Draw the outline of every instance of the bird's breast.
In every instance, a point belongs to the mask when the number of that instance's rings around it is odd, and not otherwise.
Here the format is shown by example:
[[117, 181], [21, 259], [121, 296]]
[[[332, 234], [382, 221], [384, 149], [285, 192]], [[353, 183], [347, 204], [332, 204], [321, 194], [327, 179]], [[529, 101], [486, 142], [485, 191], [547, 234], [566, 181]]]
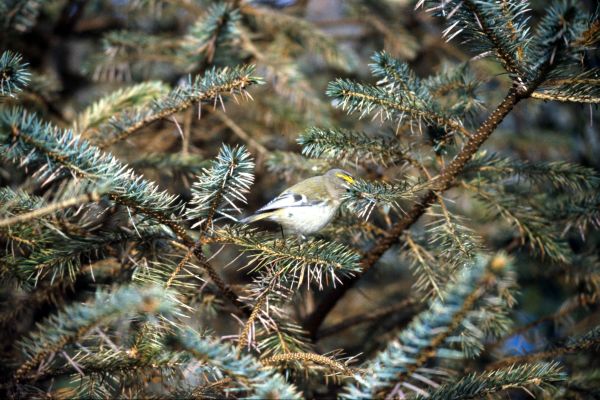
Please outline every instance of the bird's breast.
[[337, 207], [325, 203], [321, 205], [316, 205], [296, 207], [290, 207], [282, 211], [277, 217], [272, 219], [283, 226], [286, 230], [304, 235], [309, 235], [317, 232], [326, 226], [332, 219], [337, 211]]

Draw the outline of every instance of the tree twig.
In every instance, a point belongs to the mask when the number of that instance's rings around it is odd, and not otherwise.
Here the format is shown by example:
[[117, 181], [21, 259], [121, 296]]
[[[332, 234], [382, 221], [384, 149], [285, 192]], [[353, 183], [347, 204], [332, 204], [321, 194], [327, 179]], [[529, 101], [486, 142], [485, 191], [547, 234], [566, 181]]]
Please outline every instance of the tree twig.
[[320, 365], [327, 366], [333, 370], [350, 376], [354, 374], [354, 371], [345, 365], [329, 357], [312, 353], [283, 353], [259, 360], [264, 365], [271, 365], [283, 362], [295, 361], [310, 362]]
[[0, 220], [0, 227], [5, 227], [30, 220], [39, 218], [57, 211], [84, 203], [92, 202], [96, 202], [100, 200], [101, 192], [93, 191], [94, 192], [87, 193], [61, 201], [53, 203], [41, 208], [33, 210], [29, 212], [16, 215], [12, 217]]
[[372, 312], [365, 313], [346, 318], [338, 323], [332, 325], [324, 328], [318, 331], [316, 338], [321, 339], [325, 337], [331, 336], [354, 326], [372, 321], [375, 321], [388, 316], [402, 311], [413, 310], [417, 305], [417, 300], [413, 298], [408, 298], [396, 304], [376, 310]]
[[265, 291], [259, 298], [256, 303], [239, 337], [238, 349], [241, 349], [250, 343], [250, 333], [253, 325], [255, 321], [262, 309], [266, 301], [269, 292]]

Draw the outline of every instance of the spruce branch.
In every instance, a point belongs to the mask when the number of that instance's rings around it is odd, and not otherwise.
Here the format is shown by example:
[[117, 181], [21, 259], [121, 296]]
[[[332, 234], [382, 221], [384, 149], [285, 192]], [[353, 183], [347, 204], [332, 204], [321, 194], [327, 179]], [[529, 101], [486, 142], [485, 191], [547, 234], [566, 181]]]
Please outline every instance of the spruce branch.
[[[548, 351], [536, 350], [507, 368], [470, 374], [469, 366], [489, 364], [490, 352], [478, 360], [468, 361], [511, 330], [514, 279], [504, 254], [488, 262], [476, 257], [481, 243], [443, 196], [481, 190], [498, 226], [478, 226], [495, 247], [506, 237], [501, 218], [512, 224], [516, 236], [507, 247], [512, 251], [524, 242], [552, 258], [549, 266], [527, 258], [547, 279], [558, 279], [585, 304], [598, 301], [600, 277], [594, 229], [600, 226], [599, 176], [591, 169], [564, 162], [528, 162], [482, 153], [483, 144], [520, 100], [533, 98], [590, 103], [597, 101], [598, 71], [586, 69], [600, 38], [599, 14], [587, 16], [576, 0], [554, 0], [538, 29], [529, 31], [527, 0], [425, 0], [449, 20], [446, 39], [464, 32], [469, 51], [496, 58], [513, 82], [505, 99], [487, 115], [479, 115], [478, 83], [493, 91], [498, 78], [472, 78], [466, 64], [422, 79], [405, 64], [379, 52], [371, 64], [377, 83], [365, 86], [349, 79], [329, 84], [338, 90], [332, 106], [381, 118], [383, 127], [397, 124], [396, 135], [372, 131], [370, 122], [359, 122], [355, 131], [329, 128], [306, 130], [300, 141], [308, 158], [293, 153], [267, 152], [262, 143], [284, 148], [287, 132], [305, 128], [306, 121], [322, 120], [326, 127], [342, 116], [328, 113], [307, 74], [324, 66], [295, 59], [310, 50], [326, 54], [329, 46], [346, 59], [333, 40], [342, 30], [371, 40], [374, 32], [362, 29], [364, 10], [376, 11], [388, 42], [399, 20], [390, 17], [403, 7], [371, 1], [349, 5], [359, 16], [318, 23], [337, 26], [325, 35], [297, 16], [305, 1], [279, 12], [291, 2], [279, 1], [264, 9], [249, 1], [204, 2], [205, 8], [183, 0], [135, 0], [152, 10], [133, 9], [135, 34], [112, 47], [98, 70], [110, 64], [108, 74], [135, 79], [158, 75], [174, 83], [185, 68], [192, 76], [149, 105], [141, 92], [122, 90], [109, 95], [79, 115], [93, 143], [115, 142], [174, 122], [182, 135], [181, 155], [152, 155], [135, 165], [169, 183], [168, 192], [81, 138], [64, 94], [85, 98], [89, 85], [68, 87], [53, 104], [66, 105], [62, 126], [73, 126], [73, 132], [44, 123], [19, 109], [0, 107], [0, 158], [11, 162], [0, 168], [0, 181], [29, 188], [32, 195], [0, 189], [0, 239], [8, 253], [0, 258], [0, 279], [4, 284], [3, 336], [12, 340], [24, 334], [25, 357], [15, 357], [20, 345], [7, 343], [4, 359], [22, 363], [3, 367], [9, 379], [0, 389], [18, 397], [200, 397], [301, 398], [296, 381], [308, 395], [324, 395], [320, 376], [344, 377], [347, 387], [327, 385], [327, 395], [345, 390], [344, 398], [496, 397], [499, 392], [550, 386], [565, 378], [556, 364], [538, 362], [542, 359], [591, 360], [587, 352], [600, 343], [598, 331], [576, 339], [568, 335]], [[222, 226], [223, 220], [236, 220], [254, 177], [246, 150], [225, 146], [215, 162], [187, 154], [200, 144], [214, 148], [214, 136], [230, 133], [270, 160], [269, 170], [297, 181], [299, 176], [321, 174], [339, 162], [355, 165], [369, 177], [349, 186], [340, 214], [317, 239], [283, 238], [240, 225]], [[413, 268], [417, 284], [438, 295], [421, 303], [419, 294], [392, 308], [377, 300], [375, 310], [319, 330], [338, 300], [375, 266], [395, 260], [393, 268]], [[245, 116], [257, 118], [245, 125], [225, 114], [226, 79], [211, 99], [192, 89], [210, 62], [232, 66], [242, 58], [259, 60], [278, 94], [290, 97], [293, 107], [263, 96]], [[384, 332], [373, 324], [365, 330], [369, 359], [379, 342], [382, 352], [356, 370], [334, 352], [322, 354], [314, 340], [349, 326], [390, 316], [403, 332]], [[158, 286], [168, 305], [158, 313], [142, 299], [137, 306], [123, 301], [113, 304], [106, 296], [92, 304], [88, 289], [111, 284], [116, 293], [127, 280]], [[62, 38], [65, 21], [84, 22], [74, 30], [94, 36], [121, 20], [80, 18], [81, 0], [66, 0], [78, 10], [71, 19], [67, 5], [52, 37]], [[252, 277], [241, 298], [221, 277], [218, 262], [229, 259]], [[243, 315], [236, 344], [223, 308], [207, 276]], [[213, 103], [210, 119], [217, 124], [196, 135], [192, 107]], [[585, 385], [569, 377], [561, 393], [589, 395], [598, 382]], [[29, 104], [57, 114], [26, 90], [4, 104]], [[480, 200], [461, 197], [455, 206], [481, 218]], [[102, 203], [59, 210], [100, 189]], [[32, 322], [69, 302], [73, 303], [29, 333]], [[175, 36], [153, 35], [157, 27], [179, 35], [191, 21], [186, 43]], [[333, 284], [332, 291], [305, 298], [302, 283], [309, 289]], [[436, 40], [433, 45], [463, 60], [462, 50]], [[244, 98], [248, 85], [236, 81], [230, 90]], [[84, 265], [112, 255], [109, 268]], [[170, 137], [162, 139], [168, 153], [180, 148]], [[0, 25], [14, 16], [1, 14], [5, 7], [21, 0], [0, 4]], [[389, 282], [385, 290], [406, 289], [405, 282]], [[198, 324], [211, 326], [217, 334], [197, 333]], [[414, 131], [426, 132], [416, 142], [403, 136]], [[367, 216], [379, 205], [373, 223], [352, 217]], [[326, 347], [349, 336], [341, 334], [323, 343]], [[46, 33], [42, 24], [23, 39]], [[25, 51], [39, 64], [38, 47]], [[23, 46], [20, 38], [3, 40], [12, 46]], [[189, 192], [188, 173], [199, 178]], [[351, 346], [360, 344], [360, 337], [349, 335]], [[374, 290], [374, 296], [402, 295]], [[294, 316], [307, 319], [301, 327], [293, 321]], [[164, 12], [159, 20], [144, 11]], [[56, 9], [44, 7], [44, 15], [53, 16]], [[339, 315], [352, 313], [350, 301]], [[185, 191], [186, 205], [174, 193]], [[229, 52], [231, 45], [240, 46], [241, 52]], [[341, 86], [355, 92], [342, 94]], [[14, 222], [2, 227], [3, 218]]]
[[259, 84], [263, 81], [257, 77], [253, 76], [254, 66], [244, 66], [242, 67], [226, 67], [219, 69], [214, 68], [204, 73], [202, 77], [196, 76], [192, 82], [191, 76], [187, 82], [174, 89], [165, 96], [157, 99], [148, 108], [132, 112], [126, 111], [110, 119], [109, 123], [95, 136], [98, 147], [102, 149], [127, 138], [142, 128], [156, 121], [163, 119], [197, 104], [201, 107], [203, 102], [214, 101], [215, 105], [223, 102], [223, 96], [228, 95], [250, 97], [246, 89], [253, 84]]
[[[254, 348], [264, 357], [285, 353], [314, 353], [314, 349], [303, 330], [295, 323], [286, 305], [295, 295], [294, 283], [297, 278], [291, 277], [291, 283], [283, 282], [276, 268], [261, 272], [255, 277], [246, 297], [248, 302], [256, 298], [252, 314], [248, 319], [239, 338], [238, 348], [248, 345], [248, 350]], [[291, 368], [307, 372], [300, 363], [292, 363]]]
[[294, 278], [292, 278], [292, 283], [282, 282], [277, 271], [274, 267], [273, 269], [259, 273], [253, 278], [253, 282], [246, 295], [247, 303], [255, 303], [252, 312], [239, 337], [239, 341], [244, 345], [248, 344], [248, 349], [255, 348], [264, 357], [283, 353], [298, 352], [315, 352], [305, 333], [295, 322], [290, 314], [289, 309], [285, 306], [293, 297], [295, 293], [293, 286]]
[[28, 69], [28, 64], [22, 61], [22, 56], [8, 50], [3, 52], [0, 58], [0, 97], [6, 96], [13, 97], [23, 89], [29, 83], [31, 74]]
[[[527, 56], [531, 60], [532, 67], [530, 75], [530, 81], [534, 86], [543, 85], [545, 81], [554, 79], [558, 76], [562, 76], [564, 72], [572, 71], [573, 62], [579, 62], [577, 57], [581, 49], [574, 45], [585, 36], [594, 23], [594, 16], [589, 16], [575, 0], [566, 0], [553, 3], [547, 10], [537, 27], [535, 34], [528, 49]], [[533, 87], [528, 90], [532, 92], [538, 88]], [[548, 74], [550, 69], [554, 70]]]
[[573, 163], [560, 161], [544, 162], [546, 161], [537, 162], [523, 161], [484, 151], [477, 152], [465, 167], [460, 175], [466, 179], [473, 179], [479, 182], [497, 182], [498, 178], [509, 179], [516, 178], [520, 181], [523, 181], [538, 185], [550, 184], [555, 190], [567, 190], [577, 192], [582, 192], [600, 185], [600, 177], [594, 169]]
[[[202, 291], [204, 280], [198, 266], [192, 262], [192, 258], [196, 256], [201, 266], [225, 296], [230, 298], [235, 305], [243, 311], [242, 305], [238, 300], [236, 295], [221, 279], [211, 265], [206, 261], [197, 241], [189, 247], [184, 247], [187, 251], [175, 266], [173, 261], [168, 256], [163, 260], [153, 262], [150, 268], [146, 267], [138, 268], [131, 279], [142, 283], [161, 286], [166, 290], [176, 290], [179, 307], [193, 312], [193, 307], [185, 302], [189, 298]], [[146, 322], [141, 328], [136, 337], [135, 341], [129, 352], [136, 355], [153, 341], [152, 333], [155, 327]]]
[[407, 63], [402, 62], [394, 58], [385, 52], [377, 52], [372, 58], [373, 63], [369, 65], [373, 75], [380, 79], [377, 83], [378, 86], [385, 88], [388, 92], [400, 94], [409, 106], [416, 108], [429, 108], [434, 106], [434, 101], [429, 92], [426, 86], [422, 85], [421, 81], [410, 68]]
[[100, 324], [107, 323], [123, 315], [134, 313], [145, 314], [159, 314], [171, 312], [174, 306], [170, 293], [156, 287], [143, 289], [132, 287], [123, 287], [112, 293], [98, 292], [93, 303], [70, 306], [57, 314], [50, 317], [39, 327], [39, 331], [32, 334], [28, 339], [24, 340], [21, 346], [27, 357], [27, 361], [18, 368], [14, 375], [14, 379], [18, 382], [24, 379], [36, 379], [36, 373], [32, 371], [48, 356], [61, 350], [67, 345], [76, 342], [82, 338], [92, 329]]
[[184, 302], [202, 292], [206, 282], [201, 266], [195, 264], [193, 259], [194, 255], [192, 251], [184, 246], [186, 252], [182, 257], [171, 255], [164, 255], [154, 261], [140, 263], [135, 269], [131, 279], [144, 285], [154, 285], [177, 291], [177, 298], [180, 302], [182, 308], [191, 309], [191, 305]]
[[230, 215], [234, 212], [242, 212], [234, 202], [246, 202], [245, 196], [254, 180], [253, 170], [254, 164], [251, 156], [243, 146], [234, 148], [224, 145], [210, 168], [205, 170], [203, 175], [199, 177], [192, 187], [192, 200], [186, 213], [188, 218], [199, 220], [194, 226], [199, 226], [200, 238], [191, 246], [187, 256], [192, 253], [196, 256], [211, 278], [225, 295], [248, 316], [248, 310], [240, 301], [232, 289], [227, 286], [210, 265], [202, 253], [202, 237], [213, 231], [213, 223], [215, 216], [219, 215], [236, 220]]
[[9, 218], [4, 219], [0, 219], [0, 228], [4, 228], [16, 224], [23, 223], [30, 220], [39, 218], [63, 209], [86, 203], [96, 202], [99, 201], [103, 191], [93, 191], [79, 196], [74, 197], [44, 206], [43, 208], [39, 208], [26, 213], [19, 214]]
[[106, 154], [69, 130], [63, 131], [40, 121], [35, 114], [28, 114], [19, 108], [0, 111], [0, 142], [5, 150], [3, 157], [20, 161], [22, 166], [46, 163], [38, 172], [37, 179], [48, 182], [68, 172], [77, 177], [84, 178], [101, 186], [106, 185], [109, 196], [112, 200], [155, 218], [160, 222], [168, 226], [185, 241], [189, 239], [185, 230], [171, 218], [172, 214], [178, 215], [180, 207], [175, 196], [162, 191], [152, 182], [148, 181], [137, 175], [111, 155]]
[[179, 332], [175, 340], [184, 350], [199, 360], [209, 363], [234, 379], [233, 385], [237, 386], [237, 390], [242, 390], [255, 398], [267, 398], [300, 399], [301, 396], [293, 385], [287, 383], [284, 377], [270, 368], [265, 368], [253, 357], [246, 355], [240, 355], [236, 349], [229, 345], [221, 343], [213, 339], [203, 337], [192, 329], [186, 328]]
[[431, 97], [436, 99], [441, 106], [448, 110], [451, 115], [459, 115], [472, 116], [483, 109], [483, 103], [478, 94], [478, 90], [481, 82], [471, 71], [468, 63], [464, 63], [457, 66], [449, 66], [445, 64], [440, 72], [421, 81], [422, 85], [426, 87]]
[[411, 261], [410, 267], [417, 278], [414, 287], [426, 294], [426, 298], [432, 295], [441, 296], [441, 289], [457, 270], [472, 262], [477, 252], [483, 250], [482, 240], [470, 229], [463, 225], [463, 219], [448, 210], [441, 196], [438, 194], [438, 206], [433, 205], [427, 214], [434, 219], [426, 225], [426, 231], [422, 238], [413, 237], [409, 232], [405, 232], [402, 240], [404, 244], [402, 255]]
[[[180, 305], [184, 308], [190, 308], [190, 306], [183, 301], [192, 297], [200, 292], [204, 281], [202, 275], [198, 270], [201, 268], [209, 277], [219, 290], [224, 297], [231, 301], [243, 315], [248, 316], [250, 313], [248, 306], [242, 302], [234, 291], [220, 276], [207, 259], [202, 250], [202, 245], [203, 241], [201, 240], [183, 245], [176, 242], [172, 244], [182, 248], [185, 252], [177, 264], [170, 258], [152, 263], [150, 268], [145, 267], [138, 268], [134, 274], [133, 279], [142, 283], [147, 284], [159, 285], [168, 288], [172, 287], [176, 289], [180, 295]], [[145, 335], [140, 334], [140, 340]]]
[[[237, 26], [241, 18], [239, 10], [227, 2], [222, 2], [211, 5], [203, 16], [196, 21], [189, 30], [182, 44], [182, 51], [191, 62], [195, 63], [202, 62], [207, 65], [212, 63], [217, 50], [221, 50], [239, 37], [239, 30]], [[200, 71], [203, 68], [195, 68]]]
[[282, 282], [289, 281], [293, 286], [300, 287], [305, 280], [308, 286], [311, 282], [315, 282], [321, 290], [323, 286], [323, 279], [335, 286], [341, 277], [353, 274], [357, 269], [358, 254], [350, 248], [339, 243], [315, 239], [306, 241], [294, 240], [288, 237], [284, 242], [268, 234], [262, 234], [255, 229], [250, 228], [236, 229], [228, 227], [214, 231], [215, 242], [234, 244], [241, 247], [243, 253], [248, 255], [247, 267], [252, 271], [268, 271], [272, 269], [275, 277]]
[[569, 197], [569, 201], [560, 200], [550, 204], [547, 208], [541, 211], [547, 216], [552, 212], [556, 213], [554, 216], [566, 223], [564, 231], [568, 231], [576, 227], [583, 238], [590, 227], [600, 228], [600, 194], [596, 191], [585, 191]]
[[361, 132], [336, 129], [322, 129], [313, 127], [301, 134], [297, 141], [302, 147], [302, 154], [310, 158], [319, 158], [344, 162], [353, 162], [357, 164], [367, 164], [388, 166], [400, 164], [405, 162], [418, 163], [412, 159], [408, 153], [409, 149], [400, 145], [397, 140], [390, 138], [373, 137]]
[[410, 234], [405, 233], [404, 237], [406, 256], [411, 260], [410, 267], [413, 272], [418, 278], [414, 285], [418, 289], [426, 294], [427, 298], [433, 295], [440, 297], [442, 293], [440, 288], [448, 277], [438, 266], [435, 257], [429, 251], [419, 244], [415, 242]]
[[382, 119], [400, 123], [406, 118], [420, 127], [424, 124], [434, 126], [445, 130], [447, 134], [458, 133], [466, 137], [471, 135], [459, 120], [440, 114], [438, 110], [429, 107], [435, 103], [423, 100], [415, 101], [411, 92], [398, 91], [393, 93], [384, 87], [363, 84], [343, 79], [338, 79], [329, 83], [326, 94], [332, 97], [339, 107], [349, 113], [359, 113], [361, 117], [371, 114]]
[[[214, 397], [215, 398], [219, 398], [217, 397], [226, 391], [225, 387], [229, 385], [233, 380], [228, 377], [222, 379], [199, 386], [193, 389], [191, 395], [192, 398], [197, 398], [201, 399]], [[177, 397], [181, 397], [185, 398], [187, 394], [186, 392], [185, 394]], [[218, 395], [213, 394], [219, 389]]]
[[[482, 343], [486, 335], [497, 336], [509, 330], [505, 318], [507, 310], [512, 304], [512, 299], [504, 297], [505, 285], [511, 285], [512, 278], [507, 270], [501, 270], [499, 277], [489, 270], [489, 260], [481, 258], [460, 272], [454, 281], [445, 287], [441, 299], [431, 301], [428, 309], [419, 314], [400, 334], [396, 339], [364, 367], [371, 372], [364, 377], [355, 376], [358, 384], [347, 386], [343, 398], [364, 399], [386, 396], [403, 396], [403, 388], [422, 393], [423, 389], [418, 388], [419, 382], [429, 384], [433, 380], [432, 371], [423, 368], [429, 360], [436, 358], [466, 358], [479, 354], [483, 347]], [[457, 341], [461, 345], [459, 349], [455, 349]]]
[[596, 104], [600, 103], [600, 68], [594, 68], [563, 78], [553, 79], [545, 81], [537, 90], [532, 93], [531, 97], [543, 100], [551, 100], [564, 102], [587, 103]]
[[169, 90], [167, 86], [163, 83], [158, 81], [150, 81], [117, 90], [103, 97], [92, 104], [79, 113], [74, 124], [73, 129], [81, 135], [85, 137], [92, 134], [91, 130], [97, 128], [116, 114], [130, 107], [142, 107], [154, 100], [167, 94]]
[[598, 17], [600, 16], [600, 10], [597, 8], [595, 12], [590, 15], [587, 25], [579, 34], [577, 38], [572, 42], [573, 47], [578, 50], [587, 50], [594, 49], [600, 42], [600, 21]]
[[491, 213], [497, 217], [501, 217], [508, 221], [510, 224], [518, 229], [522, 245], [527, 241], [531, 249], [539, 253], [542, 257], [546, 256], [555, 261], [563, 263], [568, 262], [571, 253], [566, 242], [560, 238], [560, 235], [542, 214], [526, 203], [519, 197], [500, 189], [494, 193], [485, 189], [485, 187], [480, 187], [463, 182], [462, 186], [482, 201]]
[[[467, 134], [468, 140], [456, 157], [431, 181], [439, 193], [447, 190], [453, 183], [467, 163], [519, 101], [527, 98], [545, 81], [555, 65], [557, 50], [563, 51], [562, 43], [567, 42], [589, 26], [589, 20], [582, 17], [574, 5], [567, 2], [552, 8], [538, 30], [537, 41], [530, 55], [530, 59], [537, 60], [525, 86], [521, 83], [513, 85], [504, 99], [471, 136]], [[404, 231], [417, 221], [435, 200], [437, 196], [435, 191], [430, 190], [406, 213], [404, 218], [392, 226], [386, 237], [381, 238], [361, 260], [363, 272], [369, 270], [379, 259], [401, 236]], [[339, 80], [330, 85], [332, 94], [339, 96], [342, 106], [352, 111], [370, 112], [380, 106], [373, 101], [386, 94], [372, 87], [366, 87], [347, 81]], [[331, 292], [307, 319], [305, 326], [313, 338], [324, 319], [340, 298], [360, 279], [359, 275], [344, 283], [338, 290]], [[351, 89], [356, 89], [359, 96], [353, 99]], [[386, 116], [391, 115], [380, 107], [379, 112]], [[364, 93], [358, 93], [359, 88]]]
[[0, 214], [4, 217], [8, 217], [25, 213], [27, 213], [45, 206], [45, 201], [40, 197], [33, 195], [21, 190], [14, 190], [9, 187], [2, 187], [0, 190]]
[[471, 261], [475, 258], [477, 252], [483, 250], [482, 239], [476, 235], [476, 233], [464, 225], [464, 219], [457, 215], [449, 211], [441, 195], [438, 195], [439, 213], [437, 207], [433, 206], [430, 210], [430, 215], [439, 218], [429, 224], [427, 228], [427, 232], [429, 236], [429, 243], [430, 247], [435, 248], [441, 259], [447, 261], [450, 265], [450, 270], [453, 271], [457, 268]]
[[446, 384], [425, 395], [418, 395], [417, 399], [443, 400], [468, 399], [478, 398], [502, 391], [519, 388], [523, 388], [532, 386], [544, 388], [551, 387], [555, 384], [566, 380], [566, 375], [562, 370], [559, 364], [555, 362], [550, 363], [542, 362], [511, 366], [506, 368], [489, 371], [478, 374], [474, 373], [467, 376], [454, 383]]
[[[590, 24], [589, 18], [585, 18], [572, 3], [566, 2], [552, 8], [538, 30], [536, 46], [532, 45], [536, 50], [531, 52], [530, 59], [538, 60], [526, 85], [513, 85], [504, 99], [486, 119], [473, 134], [466, 135], [468, 140], [461, 150], [447, 166], [432, 181], [436, 189], [428, 192], [406, 213], [404, 218], [393, 225], [386, 236], [380, 239], [360, 260], [363, 273], [369, 270], [389, 248], [397, 242], [405, 230], [412, 226], [437, 198], [436, 191], [441, 193], [449, 188], [481, 146], [510, 112], [518, 102], [529, 97], [544, 82], [555, 67], [556, 55], [559, 50], [563, 51], [562, 43], [572, 41], [577, 33], [587, 32]], [[306, 320], [304, 325], [313, 338], [321, 324], [340, 298], [359, 280], [362, 275], [358, 275], [348, 280], [338, 289], [329, 293]], [[369, 97], [357, 98], [352, 101], [349, 93], [344, 103], [344, 87], [353, 88], [355, 83], [339, 81], [332, 85], [334, 92], [342, 96], [342, 105], [352, 110], [366, 112], [373, 110], [376, 106]], [[381, 94], [374, 89], [372, 94]], [[418, 5], [424, 4], [421, 0]]]
[[244, 146], [232, 148], [224, 144], [210, 169], [205, 170], [192, 187], [192, 198], [190, 206], [186, 212], [187, 218], [198, 221], [191, 227], [198, 227], [202, 235], [206, 234], [213, 230], [213, 223], [216, 217], [220, 216], [235, 220], [232, 213], [241, 213], [241, 209], [237, 206], [236, 202], [246, 203], [245, 195], [254, 181], [254, 163], [251, 156]]
[[431, 114], [431, 117], [422, 119], [426, 123], [451, 132], [445, 124], [449, 125], [468, 138], [469, 132], [462, 127], [461, 118], [482, 107], [476, 95], [477, 81], [470, 75], [467, 64], [454, 68], [445, 67], [442, 72], [424, 79], [419, 79], [406, 63], [399, 61], [385, 52], [378, 52], [372, 58], [373, 63], [369, 65], [373, 75], [379, 79], [377, 86], [385, 89], [396, 96], [401, 97], [404, 104], [413, 109], [422, 111], [427, 114]]
[[435, 14], [443, 17], [448, 20], [449, 27], [443, 32], [448, 41], [459, 34], [473, 42], [474, 50], [480, 54], [493, 53], [503, 66], [521, 86], [525, 82], [529, 67], [526, 53], [531, 37], [527, 13], [529, 9], [528, 1], [514, 0], [504, 0], [500, 1], [486, 0], [481, 1], [473, 0], [427, 1], [422, 0], [417, 3], [417, 8], [426, 3], [430, 3]]
[[85, 236], [63, 235], [50, 239], [56, 244], [52, 247], [35, 249], [27, 258], [18, 259], [13, 262], [16, 273], [23, 281], [31, 283], [35, 286], [43, 279], [50, 275], [50, 282], [67, 279], [72, 282], [82, 273], [82, 267], [86, 259], [91, 262], [92, 257], [100, 257], [104, 256], [106, 248], [111, 245], [133, 241], [141, 241], [168, 236], [159, 228], [155, 227], [139, 226], [135, 232], [129, 232], [105, 233], [101, 235], [89, 235]]
[[202, 252], [198, 242], [193, 246], [192, 250], [198, 261], [205, 270], [211, 279], [217, 286], [223, 295], [231, 301], [245, 316], [249, 316], [250, 312], [247, 307], [247, 305], [240, 301], [234, 290], [226, 283], [223, 280], [210, 264]]
[[278, 313], [274, 306], [273, 308], [272, 303], [269, 305], [270, 317], [273, 323], [258, 325], [254, 334], [258, 349], [263, 357], [268, 357], [272, 355], [294, 352], [302, 352], [300, 353], [314, 352], [314, 348], [306, 334], [291, 318], [284, 313]]
[[170, 228], [197, 257], [199, 261], [224, 294], [239, 307], [244, 308], [231, 288], [226, 285], [202, 254], [201, 249], [193, 240], [182, 225], [172, 215], [179, 216], [181, 207], [175, 196], [162, 191], [152, 182], [143, 179], [118, 161], [112, 155], [106, 154], [69, 131], [61, 131], [48, 124], [44, 124], [33, 115], [29, 115], [18, 108], [9, 111], [1, 110], [0, 115], [0, 143], [4, 143], [4, 148], [8, 150], [3, 156], [12, 159], [20, 159], [24, 165], [45, 161], [46, 165], [40, 171], [38, 179], [52, 179], [60, 175], [65, 169], [76, 176], [88, 179], [99, 184], [106, 184], [110, 198], [120, 204], [134, 209], [153, 218]]
[[401, 201], [414, 201], [418, 193], [422, 191], [426, 186], [422, 184], [412, 182], [408, 179], [392, 183], [373, 181], [368, 181], [358, 178], [356, 178], [354, 183], [348, 187], [342, 198], [348, 208], [354, 212], [360, 217], [368, 219], [370, 215], [376, 206], [388, 207], [402, 213]]
[[[45, 381], [64, 378], [70, 375], [70, 381], [83, 386], [90, 385], [81, 391], [81, 395], [94, 391], [104, 391], [105, 395], [115, 393], [113, 385], [117, 379], [124, 379], [145, 381], [148, 374], [159, 374], [164, 380], [174, 380], [179, 370], [189, 364], [190, 356], [184, 353], [171, 352], [161, 347], [160, 353], [156, 352], [146, 357], [132, 357], [131, 353], [120, 348], [97, 327], [90, 332], [90, 336], [94, 334], [97, 336], [92, 339], [109, 341], [112, 345], [105, 348], [101, 345], [97, 346], [92, 345], [81, 348], [73, 352], [68, 363], [64, 366], [42, 371], [35, 376], [36, 381]], [[197, 367], [202, 372], [210, 375], [210, 372]], [[128, 389], [132, 389], [135, 385], [131, 385]]]
[[[0, 313], [0, 326], [9, 326], [19, 318], [26, 314], [27, 311], [38, 310], [41, 305], [48, 304], [60, 305], [63, 299], [62, 295], [74, 289], [74, 281], [64, 276], [62, 278], [56, 277], [52, 283], [45, 282], [45, 285], [39, 285], [33, 290], [29, 291], [24, 299], [13, 299], [8, 307]], [[76, 271], [77, 276], [81, 276], [88, 274], [95, 277], [108, 276], [115, 276], [123, 269], [121, 265], [113, 260], [108, 260], [104, 259], [81, 268]]]
[[[31, 195], [23, 191], [19, 190], [15, 191], [7, 187], [0, 189], [0, 216], [5, 220], [9, 220], [45, 207], [47, 203], [40, 197]], [[0, 229], [0, 236], [8, 239], [8, 243], [13, 243], [26, 246], [32, 248], [42, 245], [45, 241], [42, 227], [39, 220], [26, 224], [21, 224], [5, 227]], [[35, 236], [37, 240], [32, 240]]]

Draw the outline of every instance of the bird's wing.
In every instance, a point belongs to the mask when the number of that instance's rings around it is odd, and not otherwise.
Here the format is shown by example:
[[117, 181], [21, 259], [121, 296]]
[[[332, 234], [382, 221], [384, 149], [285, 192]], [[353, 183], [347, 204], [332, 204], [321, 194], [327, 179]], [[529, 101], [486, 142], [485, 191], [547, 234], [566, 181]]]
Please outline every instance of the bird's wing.
[[317, 201], [308, 200], [306, 196], [300, 194], [294, 193], [290, 190], [286, 190], [278, 196], [262, 207], [256, 211], [256, 214], [262, 213], [288, 207], [295, 207], [308, 206], [317, 203]]

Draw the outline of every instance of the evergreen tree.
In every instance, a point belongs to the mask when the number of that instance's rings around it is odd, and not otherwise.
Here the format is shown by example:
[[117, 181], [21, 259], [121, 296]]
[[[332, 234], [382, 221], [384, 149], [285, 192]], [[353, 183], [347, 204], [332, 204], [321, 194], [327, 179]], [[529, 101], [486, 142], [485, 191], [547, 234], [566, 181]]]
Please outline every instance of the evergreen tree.
[[[529, 395], [552, 398], [591, 398], [599, 393], [599, 273], [600, 183], [595, 105], [600, 103], [600, 74], [597, 49], [600, 38], [600, 11], [575, 0], [556, 0], [540, 8], [526, 0], [418, 0], [411, 4], [353, 0], [328, 13], [343, 12], [354, 43], [342, 45], [326, 22], [311, 17], [325, 2], [247, 1], [59, 1], [11, 0], [0, 3], [0, 161], [1, 393], [8, 398], [415, 398], [454, 399]], [[241, 224], [240, 217], [277, 193], [276, 179], [292, 183], [335, 167], [343, 167], [354, 174], [335, 220], [318, 234], [307, 238], [285, 235], [275, 226]], [[576, 130], [585, 131], [584, 146], [575, 147]], [[362, 63], [368, 51], [370, 76]], [[557, 141], [556, 130], [568, 131]]]

